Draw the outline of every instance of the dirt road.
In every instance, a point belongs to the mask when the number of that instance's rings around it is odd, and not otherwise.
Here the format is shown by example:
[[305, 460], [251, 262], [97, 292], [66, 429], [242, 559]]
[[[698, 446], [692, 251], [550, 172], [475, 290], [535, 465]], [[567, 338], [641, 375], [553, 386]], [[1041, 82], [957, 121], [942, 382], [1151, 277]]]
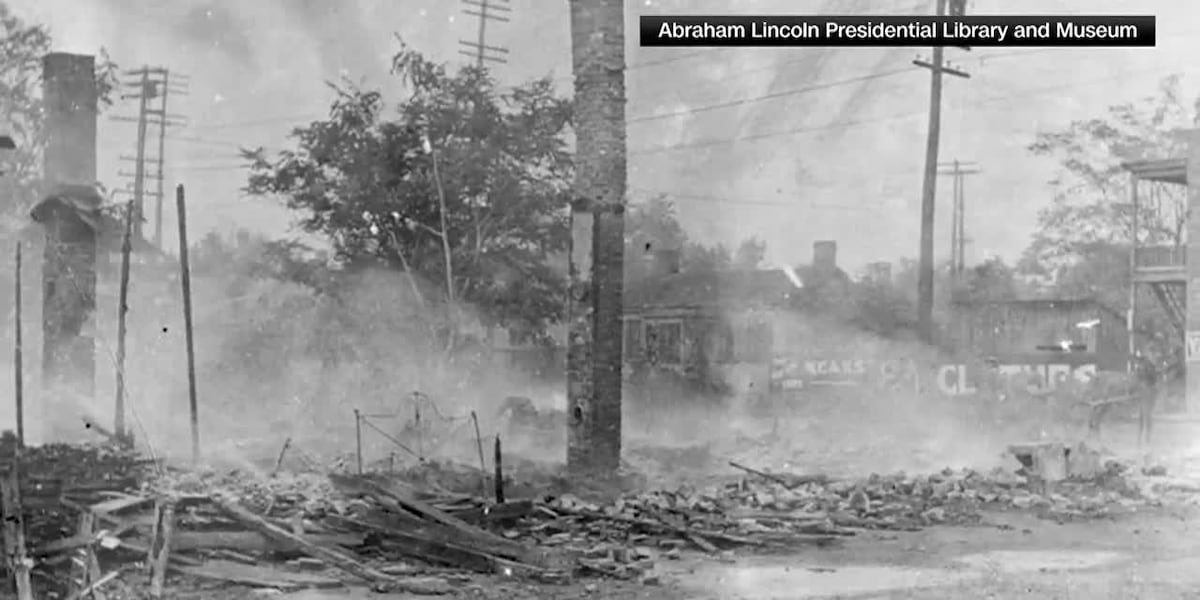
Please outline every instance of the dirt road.
[[741, 560], [733, 564], [696, 566], [694, 572], [678, 574], [679, 586], [689, 600], [844, 598], [903, 598], [945, 600], [968, 598], [1100, 598], [1145, 599], [1196, 598], [1200, 591], [1200, 514], [1163, 511], [1115, 521], [1059, 524], [1025, 515], [993, 514], [988, 519], [992, 527], [943, 527], [910, 534], [867, 535], [836, 549], [810, 551], [784, 558], [758, 558]]

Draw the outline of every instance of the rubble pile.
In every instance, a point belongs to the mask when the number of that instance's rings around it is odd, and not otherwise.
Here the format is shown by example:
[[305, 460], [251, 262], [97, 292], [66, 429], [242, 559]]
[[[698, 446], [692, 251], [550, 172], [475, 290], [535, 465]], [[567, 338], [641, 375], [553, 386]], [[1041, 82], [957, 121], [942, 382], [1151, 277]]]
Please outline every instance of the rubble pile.
[[1067, 518], [1098, 518], [1131, 511], [1154, 503], [1125, 478], [1119, 465], [1110, 462], [1109, 470], [1095, 478], [1060, 481], [1046, 487], [1036, 476], [1000, 469], [984, 473], [972, 470], [947, 470], [929, 475], [875, 475], [859, 480], [787, 480], [777, 475], [765, 484], [763, 477], [727, 487], [726, 498], [732, 503], [775, 511], [797, 511], [808, 515], [824, 514], [837, 526], [867, 529], [911, 530], [934, 524], [979, 524], [983, 510], [1031, 510], [1043, 517], [1061, 520]]
[[[29, 451], [22, 460], [38, 467], [39, 476], [24, 478], [29, 551], [42, 598], [65, 597], [88, 586], [115, 586], [135, 565], [147, 565], [161, 587], [168, 573], [193, 585], [290, 589], [368, 584], [377, 589], [423, 594], [443, 594], [470, 583], [473, 574], [502, 575], [547, 583], [594, 575], [654, 583], [656, 564], [692, 549], [715, 556], [737, 549], [780, 551], [803, 546], [825, 547], [867, 530], [914, 530], [936, 524], [977, 524], [987, 509], [1030, 510], [1056, 518], [1110, 515], [1154, 502], [1140, 494], [1114, 462], [1090, 478], [1058, 481], [1049, 486], [1034, 472], [947, 470], [929, 475], [892, 474], [850, 479], [766, 472], [731, 462], [743, 477], [702, 490], [685, 486], [676, 490], [630, 493], [600, 501], [560, 492], [561, 472], [521, 465], [517, 471], [553, 486], [508, 486], [512, 500], [495, 502], [487, 479], [465, 465], [426, 463], [393, 473], [357, 475], [230, 472], [164, 472], [146, 479], [145, 462], [123, 450], [50, 447]], [[45, 500], [54, 526], [35, 526], [37, 498]]]

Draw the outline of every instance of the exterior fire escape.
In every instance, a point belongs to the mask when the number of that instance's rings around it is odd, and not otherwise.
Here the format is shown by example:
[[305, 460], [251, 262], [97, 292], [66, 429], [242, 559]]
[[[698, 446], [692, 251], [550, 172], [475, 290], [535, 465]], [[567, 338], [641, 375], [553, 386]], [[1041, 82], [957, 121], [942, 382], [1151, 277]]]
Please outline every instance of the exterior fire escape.
[[1186, 158], [1132, 162], [1124, 165], [1131, 175], [1130, 189], [1133, 218], [1134, 241], [1130, 258], [1133, 276], [1130, 289], [1129, 342], [1131, 351], [1135, 349], [1133, 322], [1136, 312], [1139, 286], [1148, 286], [1166, 312], [1177, 335], [1183, 340], [1186, 331], [1187, 301], [1187, 252], [1183, 240], [1165, 243], [1161, 236], [1154, 233], [1164, 225], [1164, 219], [1173, 223], [1186, 223], [1187, 197], [1175, 206], [1164, 208], [1162, 204], [1163, 188], [1167, 186], [1183, 186], [1185, 195], [1188, 183]]

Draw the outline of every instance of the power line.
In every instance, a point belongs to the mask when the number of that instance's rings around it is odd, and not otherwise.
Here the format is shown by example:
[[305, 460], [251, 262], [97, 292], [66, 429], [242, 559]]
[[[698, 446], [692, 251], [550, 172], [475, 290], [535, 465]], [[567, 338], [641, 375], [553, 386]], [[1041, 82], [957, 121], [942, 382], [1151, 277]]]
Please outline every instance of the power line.
[[790, 201], [778, 201], [728, 197], [677, 191], [659, 190], [633, 187], [629, 189], [635, 193], [649, 198], [664, 197], [669, 201], [680, 199], [691, 201], [731, 205], [743, 205], [777, 207], [792, 209], [805, 207], [816, 210], [842, 210], [846, 211], [869, 210], [876, 210], [880, 208], [879, 204], [858, 206], [850, 205], [821, 203], [813, 201], [804, 202]]
[[[825, 131], [833, 129], [840, 129], [924, 115], [926, 110], [877, 117], [840, 121], [821, 125], [800, 127], [749, 135], [660, 146], [639, 150], [631, 150], [628, 155], [646, 155], [679, 150], [701, 149], [764, 139]], [[1137, 70], [1131, 70], [1098, 79], [1032, 89], [1009, 95], [988, 97], [966, 105], [973, 106], [998, 101], [1008, 100], [1106, 82], [1127, 77], [1139, 71], [1144, 75], [1156, 75], [1160, 74]]]
[[[291, 122], [327, 118], [328, 114], [305, 113], [296, 115], [201, 125], [190, 129], [199, 130], [213, 130], [246, 127], [276, 123]], [[626, 66], [627, 71], [668, 65], [685, 60], [721, 53], [728, 54], [732, 48], [718, 48], [689, 53], [664, 59], [633, 64]], [[990, 60], [1019, 56], [1035, 55], [1050, 52], [1060, 52], [1075, 50], [1071, 48], [1046, 48], [1008, 52], [978, 56], [970, 59], [981, 64]], [[814, 61], [815, 55], [778, 62], [750, 69], [743, 69], [731, 74], [730, 77], [738, 77], [757, 72], [777, 69], [783, 66]], [[649, 117], [641, 117], [631, 120], [635, 122], [653, 119]], [[570, 79], [570, 76], [563, 78], [555, 78], [555, 80], [562, 81]]]
[[908, 69], [889, 71], [876, 73], [789, 90], [761, 95], [743, 99], [695, 107], [671, 112], [627, 119], [628, 123], [645, 122], [695, 114], [708, 111], [738, 106], [829, 89], [849, 84], [862, 82], [909, 73]]
[[[674, 144], [629, 151], [629, 155], [649, 155], [675, 151], [704, 149], [740, 143], [813, 133], [820, 133], [831, 130], [851, 128], [925, 115], [926, 110], [920, 110], [877, 117], [843, 120], [819, 125], [805, 126], [733, 137]], [[1103, 77], [1024, 90], [1015, 93], [986, 97], [963, 105], [967, 107], [977, 107], [988, 103], [999, 102], [1098, 84], [1139, 75], [1144, 76], [1161, 74], [1140, 69], [1130, 69]], [[180, 140], [192, 140], [196, 142], [216, 145], [243, 146], [234, 142], [196, 138], [168, 138]], [[703, 112], [711, 109], [706, 106], [677, 112], [682, 113], [689, 111]], [[1036, 53], [1041, 51], [1007, 53], [1003, 56], [1013, 56]], [[748, 102], [754, 99], [745, 99], [736, 102]], [[646, 119], [648, 117], [638, 117], [630, 120]]]

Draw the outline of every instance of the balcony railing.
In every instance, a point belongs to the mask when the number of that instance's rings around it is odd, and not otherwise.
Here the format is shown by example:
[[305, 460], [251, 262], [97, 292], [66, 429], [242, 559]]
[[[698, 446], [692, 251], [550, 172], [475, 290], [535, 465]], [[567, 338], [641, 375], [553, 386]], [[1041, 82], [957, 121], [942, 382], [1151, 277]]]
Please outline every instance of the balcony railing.
[[1186, 248], [1182, 246], [1167, 245], [1149, 246], [1137, 248], [1135, 252], [1135, 266], [1139, 269], [1148, 269], [1180, 267], [1186, 265]]

